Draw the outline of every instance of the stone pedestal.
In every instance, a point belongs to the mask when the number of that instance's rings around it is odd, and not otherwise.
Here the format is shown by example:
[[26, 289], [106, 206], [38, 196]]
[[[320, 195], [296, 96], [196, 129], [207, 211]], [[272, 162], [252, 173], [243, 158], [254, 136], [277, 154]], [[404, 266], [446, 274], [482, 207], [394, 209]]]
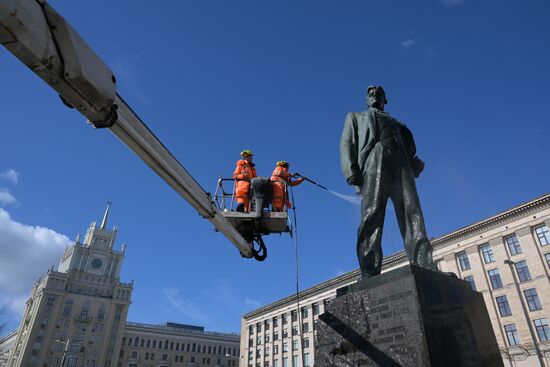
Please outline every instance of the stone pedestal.
[[462, 367], [479, 366], [494, 367], [503, 366], [497, 343], [481, 293], [472, 291], [468, 283], [455, 277], [412, 266], [406, 266], [337, 290], [337, 297], [328, 304], [326, 312], [319, 317], [315, 346], [315, 367], [336, 366], [401, 366]]

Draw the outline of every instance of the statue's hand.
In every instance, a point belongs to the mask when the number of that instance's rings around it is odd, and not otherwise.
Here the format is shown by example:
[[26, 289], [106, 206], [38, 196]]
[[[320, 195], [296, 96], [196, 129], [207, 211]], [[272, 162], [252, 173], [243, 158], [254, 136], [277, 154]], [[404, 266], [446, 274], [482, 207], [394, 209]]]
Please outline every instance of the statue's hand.
[[352, 176], [347, 179], [347, 183], [350, 185], [357, 186], [361, 186], [362, 182], [362, 177], [356, 176]]
[[415, 156], [412, 161], [411, 163], [411, 167], [414, 175], [415, 177], [419, 177], [420, 173], [424, 170], [425, 164], [425, 162], [421, 160], [418, 156]]

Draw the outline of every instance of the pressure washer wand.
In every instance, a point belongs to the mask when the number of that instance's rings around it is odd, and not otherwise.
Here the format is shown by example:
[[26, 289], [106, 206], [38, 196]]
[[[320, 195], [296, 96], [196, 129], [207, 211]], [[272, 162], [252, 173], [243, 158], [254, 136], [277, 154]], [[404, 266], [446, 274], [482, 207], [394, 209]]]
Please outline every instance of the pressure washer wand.
[[321, 185], [314, 181], [298, 173], [296, 173], [292, 176], [296, 177], [301, 178], [305, 181], [307, 181], [325, 190], [329, 191], [326, 187]]

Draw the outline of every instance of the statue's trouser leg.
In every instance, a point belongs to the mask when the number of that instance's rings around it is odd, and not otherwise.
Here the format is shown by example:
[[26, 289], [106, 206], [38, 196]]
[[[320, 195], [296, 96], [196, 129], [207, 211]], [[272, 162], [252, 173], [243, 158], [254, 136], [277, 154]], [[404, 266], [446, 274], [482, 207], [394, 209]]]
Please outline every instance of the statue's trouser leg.
[[366, 163], [365, 175], [363, 179], [363, 183], [361, 192], [362, 196], [361, 209], [361, 222], [358, 230], [357, 253], [362, 276], [364, 278], [380, 274], [382, 265], [382, 260], [383, 256], [381, 244], [386, 205], [388, 197], [387, 192], [388, 181], [384, 172], [388, 172], [382, 167], [383, 161], [383, 150], [381, 146], [376, 146], [370, 153]]
[[404, 239], [406, 253], [410, 263], [416, 265], [433, 270], [437, 269], [432, 258], [432, 246], [427, 236], [424, 219], [415, 183], [415, 179], [409, 164], [402, 164], [396, 171], [390, 195], [395, 208], [397, 219], [401, 233]]

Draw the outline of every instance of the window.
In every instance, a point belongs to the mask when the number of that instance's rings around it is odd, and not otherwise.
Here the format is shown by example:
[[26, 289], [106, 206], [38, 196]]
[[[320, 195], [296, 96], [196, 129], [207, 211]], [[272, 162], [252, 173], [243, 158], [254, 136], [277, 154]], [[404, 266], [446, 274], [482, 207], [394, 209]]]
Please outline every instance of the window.
[[509, 303], [506, 296], [498, 296], [500, 297], [496, 297], [496, 299], [499, 310], [501, 317], [511, 316], [512, 314], [509, 304]]
[[471, 267], [468, 257], [467, 253], [464, 251], [461, 252], [457, 254], [457, 258], [459, 262], [460, 267], [462, 271], [470, 269]]
[[105, 316], [106, 308], [106, 304], [101, 304], [99, 310], [98, 309], [97, 319], [99, 320], [103, 320]]
[[310, 365], [310, 355], [309, 353], [305, 353], [303, 357], [304, 359], [304, 367], [310, 367], [311, 363]]
[[298, 335], [298, 328], [297, 326], [293, 326], [292, 329], [292, 335], [294, 336]]
[[283, 338], [287, 338], [288, 336], [288, 331], [287, 329], [283, 329]]
[[312, 305], [313, 315], [318, 315], [319, 313], [319, 304], [317, 303], [313, 303]]
[[297, 321], [297, 312], [298, 311], [294, 310], [292, 311], [291, 312], [291, 321], [293, 322]]
[[521, 344], [520, 343], [520, 341], [515, 324], [506, 324], [508, 325], [504, 325], [504, 327], [506, 334], [509, 346], [513, 346]]
[[282, 317], [282, 324], [285, 325], [288, 323], [288, 319], [287, 314], [283, 314]]
[[276, 341], [279, 339], [279, 335], [278, 331], [275, 331], [273, 335], [273, 340]]
[[503, 286], [501, 278], [498, 269], [493, 269], [488, 271], [488, 275], [489, 275], [492, 288], [495, 289], [502, 288]]
[[257, 345], [261, 345], [262, 343], [262, 341], [261, 336], [258, 336], [257, 339]]
[[527, 265], [525, 260], [524, 260], [514, 263], [518, 277], [520, 282], [523, 282], [531, 280], [531, 276]]
[[138, 358], [138, 351], [132, 351], [131, 356], [131, 358]]
[[249, 335], [253, 335], [254, 333], [254, 329], [253, 325], [250, 325], [249, 328]]
[[293, 356], [293, 367], [298, 367], [298, 356]]
[[80, 316], [83, 317], [87, 317], [89, 312], [90, 307], [90, 303], [87, 302], [83, 305]]
[[275, 359], [273, 362], [273, 367], [279, 367], [279, 360]]
[[473, 291], [477, 291], [473, 276], [468, 276], [464, 277], [464, 280], [469, 283], [469, 284]]
[[297, 351], [298, 349], [298, 341], [296, 340], [295, 339], [292, 343], [292, 349], [293, 351]]
[[304, 338], [303, 341], [303, 348], [308, 348], [309, 346], [309, 338]]
[[535, 228], [535, 232], [537, 236], [540, 245], [543, 246], [550, 244], [550, 232], [547, 226], [546, 225], [542, 225], [540, 226]]
[[266, 357], [270, 355], [270, 349], [271, 348], [267, 347], [265, 349], [265, 355]]
[[279, 347], [278, 345], [274, 345], [273, 348], [273, 354], [276, 355], [279, 353]]
[[73, 303], [74, 302], [70, 299], [65, 302], [65, 306], [63, 311], [63, 315], [66, 316], [70, 316]]
[[273, 327], [277, 327], [278, 325], [278, 319], [277, 317], [273, 317]]
[[309, 313], [308, 310], [308, 308], [306, 307], [302, 307], [302, 318], [307, 318]]
[[545, 253], [545, 257], [547, 264], [547, 265], [550, 269], [550, 253], [546, 254]]
[[266, 334], [264, 338], [265, 339], [265, 343], [269, 343], [270, 341], [270, 334]]
[[259, 321], [256, 325], [256, 330], [258, 333], [261, 332], [262, 328], [262, 326], [260, 322]]
[[270, 329], [270, 325], [268, 321], [266, 320], [264, 323], [264, 328], [266, 331]]
[[528, 289], [524, 290], [524, 295], [530, 311], [534, 311], [542, 309], [541, 303], [536, 290], [535, 288], [530, 288], [532, 289]]
[[309, 332], [309, 323], [304, 323], [303, 326], [303, 332], [305, 333]]
[[509, 249], [511, 255], [515, 255], [523, 252], [518, 238], [515, 234], [513, 234], [505, 238], [505, 240]]
[[537, 333], [541, 342], [545, 341], [550, 340], [550, 328], [549, 328], [547, 319], [543, 318], [539, 319], [534, 320], [535, 328], [536, 326]]
[[495, 259], [491, 245], [487, 243], [487, 244], [482, 245], [480, 246], [480, 250], [483, 256], [484, 262], [485, 264], [490, 263], [495, 261]]
[[285, 342], [283, 344], [282, 350], [283, 348], [283, 352], [288, 352], [288, 344], [289, 343]]
[[52, 310], [54, 302], [55, 302], [55, 297], [51, 296], [49, 296], [47, 302], [47, 310], [50, 311]]
[[282, 367], [288, 367], [288, 359], [289, 358], [285, 357], [283, 359]]

